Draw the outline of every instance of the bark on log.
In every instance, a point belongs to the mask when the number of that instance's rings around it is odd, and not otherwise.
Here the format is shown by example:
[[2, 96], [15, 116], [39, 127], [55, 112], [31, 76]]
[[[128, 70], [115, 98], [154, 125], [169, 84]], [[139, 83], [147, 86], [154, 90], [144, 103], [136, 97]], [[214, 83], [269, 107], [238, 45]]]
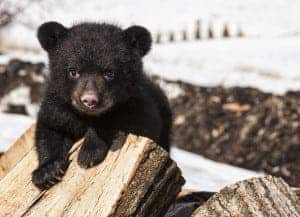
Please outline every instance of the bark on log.
[[[61, 183], [56, 185], [47, 191], [40, 192], [31, 182], [31, 172], [37, 167], [37, 159], [34, 147], [28, 153], [0, 182], [0, 216], [54, 216], [98, 216], [139, 216], [143, 217], [158, 216], [163, 216], [172, 202], [174, 201], [184, 182], [180, 171], [164, 150], [150, 140], [139, 136], [129, 135], [124, 145], [120, 146], [116, 145], [112, 147], [104, 161], [99, 165], [88, 170], [82, 169], [77, 165], [76, 158], [82, 141], [75, 144], [70, 154], [71, 163]], [[32, 132], [29, 137], [23, 141], [27, 143], [25, 147], [33, 147], [33, 136]]]
[[255, 178], [237, 183], [231, 186], [226, 187], [222, 190], [211, 197], [206, 203], [201, 206], [193, 213], [192, 217], [215, 217], [219, 216], [226, 217], [236, 216], [243, 217], [283, 217], [287, 216], [300, 217], [300, 202], [295, 192], [280, 178], [277, 178], [270, 176], [263, 178]]

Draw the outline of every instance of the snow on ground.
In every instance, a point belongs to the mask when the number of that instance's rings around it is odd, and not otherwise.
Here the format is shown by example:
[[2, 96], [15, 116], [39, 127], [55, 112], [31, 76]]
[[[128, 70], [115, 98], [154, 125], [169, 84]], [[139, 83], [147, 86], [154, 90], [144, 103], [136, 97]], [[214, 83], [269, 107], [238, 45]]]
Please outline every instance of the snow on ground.
[[[187, 152], [177, 148], [172, 148], [171, 153], [171, 157], [176, 161], [178, 165], [181, 169], [186, 180], [185, 188], [189, 189], [205, 191], [215, 191], [219, 190], [226, 185], [241, 180], [256, 176], [260, 176], [261, 174], [216, 162], [206, 159], [198, 155]], [[0, 152], [7, 150], [10, 145], [14, 143], [19, 136], [32, 124], [34, 123], [34, 119], [19, 115], [3, 114], [0, 113], [0, 124], [1, 128], [0, 139]]]
[[291, 37], [293, 38], [263, 39], [240, 39], [213, 41], [168, 44], [155, 46], [145, 60], [145, 67], [148, 72], [152, 74], [156, 74], [172, 80], [183, 80], [192, 83], [207, 86], [223, 85], [226, 86], [249, 86], [256, 87], [264, 91], [281, 94], [288, 90], [300, 90], [300, 39]]
[[193, 153], [189, 152], [173, 147], [171, 150], [171, 156], [182, 170], [183, 176], [186, 180], [185, 189], [192, 189], [204, 191], [218, 191], [227, 185], [243, 180], [253, 177], [263, 176], [263, 173], [259, 173], [244, 169], [213, 161]]
[[35, 121], [31, 118], [26, 116], [20, 115], [10, 114], [6, 114], [0, 113], [0, 152], [2, 152], [8, 149], [27, 128]]
[[300, 1], [296, 0], [274, 0], [271, 2], [268, 0], [233, 0], [229, 1], [215, 0], [185, 0], [184, 2], [180, 0], [157, 0], [147, 1], [125, 0], [104, 0], [100, 1], [96, 0], [87, 1], [77, 0], [68, 0], [64, 1], [54, 0], [45, 0], [41, 1], [33, 0], [4, 0], [3, 7], [6, 6], [14, 7], [19, 6], [26, 6], [23, 12], [18, 15], [16, 21], [10, 26], [2, 31], [0, 38], [11, 44], [16, 45], [39, 47], [35, 35], [36, 28], [43, 22], [51, 20], [55, 20], [63, 23], [68, 27], [76, 21], [107, 21], [114, 22], [126, 27], [134, 23], [146, 26], [155, 34], [159, 31], [168, 32], [172, 30], [178, 32], [185, 28], [192, 32], [197, 19], [201, 18], [204, 34], [207, 34], [207, 25], [211, 23], [217, 35], [221, 30], [222, 26], [226, 23], [235, 30], [238, 26], [243, 30], [246, 35], [255, 36], [271, 37], [295, 35], [299, 35], [300, 29], [299, 23], [300, 17]]
[[15, 58], [20, 59], [24, 61], [28, 61], [36, 63], [39, 62], [47, 62], [47, 56], [46, 52], [42, 52], [41, 48], [40, 50], [36, 51], [31, 51], [25, 50], [27, 51], [21, 50], [11, 50], [5, 51], [5, 53], [1, 55], [0, 56], [0, 64], [7, 64], [11, 59]]

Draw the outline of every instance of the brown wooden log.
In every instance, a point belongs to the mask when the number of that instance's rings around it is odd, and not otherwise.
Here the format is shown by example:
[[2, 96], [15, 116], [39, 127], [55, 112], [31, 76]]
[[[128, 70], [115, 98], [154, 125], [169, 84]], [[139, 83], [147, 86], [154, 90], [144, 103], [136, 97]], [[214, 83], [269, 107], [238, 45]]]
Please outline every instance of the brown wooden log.
[[287, 216], [300, 217], [300, 201], [296, 194], [283, 180], [283, 179], [270, 176], [263, 178], [255, 178], [237, 183], [233, 185], [226, 187], [218, 193], [214, 195], [205, 203], [201, 206], [193, 213], [192, 217], [215, 217], [219, 216], [228, 217], [235, 216], [244, 217], [283, 217]]
[[[34, 147], [21, 160], [0, 182], [0, 216], [50, 216], [95, 216], [100, 217], [117, 216], [138, 216], [143, 217], [158, 216], [163, 216], [172, 202], [174, 201], [184, 182], [180, 171], [164, 150], [149, 139], [133, 135], [129, 135], [124, 145], [113, 145], [106, 158], [101, 164], [93, 168], [86, 170], [79, 167], [76, 160], [82, 141], [75, 144], [70, 155], [71, 163], [62, 181], [47, 191], [40, 192], [31, 182], [31, 173], [37, 166], [37, 158]], [[33, 147], [33, 134], [24, 141], [26, 147]]]

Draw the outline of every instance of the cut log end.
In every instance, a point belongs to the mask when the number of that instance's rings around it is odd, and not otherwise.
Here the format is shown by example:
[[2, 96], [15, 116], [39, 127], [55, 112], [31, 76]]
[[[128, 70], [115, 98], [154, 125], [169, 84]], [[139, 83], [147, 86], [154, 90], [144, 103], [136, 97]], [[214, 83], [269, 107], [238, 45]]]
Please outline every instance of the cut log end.
[[169, 158], [167, 153], [154, 143], [149, 143], [143, 154], [143, 158], [142, 162], [138, 167], [135, 174], [127, 188], [124, 195], [118, 203], [113, 216], [163, 216], [171, 203], [175, 200], [176, 196], [179, 192], [181, 187], [184, 183], [182, 176], [175, 163]]
[[192, 217], [213, 217], [222, 216], [226, 217], [235, 216], [260, 217], [272, 216], [273, 217], [286, 217], [291, 216], [296, 217], [300, 216], [300, 204], [299, 199], [296, 194], [283, 180], [283, 179], [270, 176], [263, 178], [255, 178], [237, 183], [233, 185], [226, 187], [218, 193], [211, 197], [205, 204], [201, 206], [193, 213]]

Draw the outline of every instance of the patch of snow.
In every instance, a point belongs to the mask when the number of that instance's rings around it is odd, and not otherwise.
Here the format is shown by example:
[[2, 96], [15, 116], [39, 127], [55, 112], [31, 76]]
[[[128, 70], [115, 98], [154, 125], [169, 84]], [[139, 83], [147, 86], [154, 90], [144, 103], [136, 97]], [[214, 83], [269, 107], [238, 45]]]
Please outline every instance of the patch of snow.
[[174, 159], [178, 166], [182, 171], [183, 177], [187, 180], [184, 187], [187, 189], [202, 191], [218, 191], [227, 185], [243, 180], [248, 179], [254, 177], [259, 177], [264, 175], [263, 173], [259, 173], [252, 171], [228, 165], [223, 163], [219, 163], [208, 159], [196, 154], [179, 149], [175, 147], [171, 147], [171, 155], [172, 159]]
[[30, 126], [34, 123], [34, 119], [31, 118], [26, 116], [20, 115], [10, 114], [6, 114], [0, 113], [0, 124], [1, 128], [0, 135], [0, 152], [3, 152], [7, 150], [25, 131]]
[[226, 87], [235, 86], [248, 86], [255, 87], [267, 92], [282, 94], [289, 90], [300, 90], [300, 38], [292, 37], [290, 38], [264, 39], [235, 39], [214, 41], [192, 42], [186, 42], [171, 44], [163, 44], [154, 46], [151, 52], [145, 59], [145, 68], [148, 73], [158, 75], [171, 80], [181, 80], [195, 84], [205, 86], [211, 86], [222, 85]]
[[179, 97], [179, 96], [184, 94], [184, 91], [180, 88], [181, 87], [177, 84], [168, 83], [163, 80], [159, 80], [158, 83], [158, 84], [165, 93], [167, 95], [168, 99], [173, 99]]
[[0, 55], [0, 64], [7, 64], [11, 59], [15, 58], [20, 59], [24, 61], [29, 61], [35, 63], [42, 62], [47, 63], [47, 61], [48, 61], [46, 52], [44, 52], [40, 50], [37, 52], [30, 51], [26, 50], [27, 51], [21, 50], [10, 50], [4, 53], [5, 54]]

